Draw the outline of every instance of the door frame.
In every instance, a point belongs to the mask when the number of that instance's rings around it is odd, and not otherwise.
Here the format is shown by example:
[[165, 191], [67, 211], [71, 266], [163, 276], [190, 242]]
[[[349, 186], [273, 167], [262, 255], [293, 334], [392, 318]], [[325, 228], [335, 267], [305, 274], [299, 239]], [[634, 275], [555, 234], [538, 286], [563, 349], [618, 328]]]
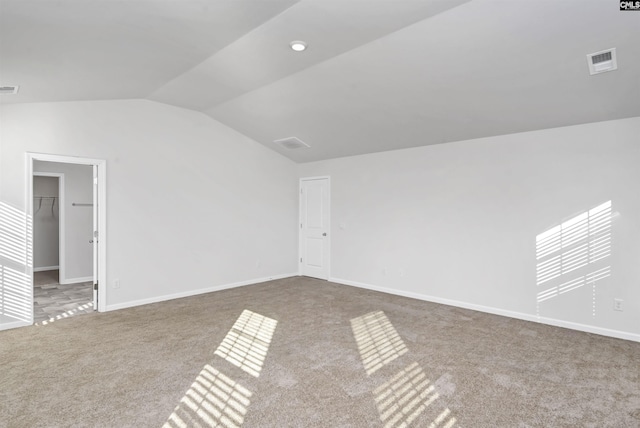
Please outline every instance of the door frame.
[[302, 263], [300, 260], [302, 259], [304, 238], [302, 231], [302, 226], [303, 222], [302, 215], [302, 204], [303, 200], [302, 197], [303, 181], [311, 181], [325, 179], [327, 180], [328, 187], [327, 192], [327, 200], [329, 216], [328, 219], [328, 225], [329, 233], [327, 237], [327, 243], [329, 255], [327, 262], [327, 280], [331, 279], [331, 240], [332, 236], [331, 229], [331, 176], [313, 176], [311, 177], [303, 177], [299, 179], [299, 194], [298, 192], [299, 199], [298, 244], [298, 276], [302, 276]]
[[[65, 183], [64, 173], [40, 172], [33, 172], [32, 176], [47, 177], [58, 177], [58, 192], [59, 216], [58, 220], [59, 246], [58, 250], [59, 252], [58, 261], [59, 279], [62, 284], [62, 279], [66, 278], [65, 259], [62, 255], [64, 254], [66, 248], [65, 243], [66, 236], [65, 231]], [[32, 216], [32, 222], [35, 223], [34, 217]], [[35, 250], [33, 243], [32, 243], [31, 248]], [[35, 234], [35, 227], [31, 233]], [[32, 199], [36, 196], [33, 194]], [[34, 273], [36, 270], [34, 266]], [[35, 259], [33, 259], [33, 260], [35, 264]]]
[[[107, 179], [106, 160], [101, 159], [78, 157], [60, 155], [26, 152], [26, 193], [27, 211], [29, 219], [33, 219], [33, 167], [34, 161], [42, 161], [83, 165], [98, 166], [97, 189], [98, 187], [98, 228], [99, 234], [98, 245], [98, 312], [106, 312], [107, 286], [106, 276], [107, 268], [107, 260], [106, 256], [107, 242], [106, 223], [107, 225], [106, 187]], [[28, 237], [28, 260], [33, 260], [33, 233], [31, 232]], [[27, 272], [30, 276], [31, 292], [33, 293], [33, 262]], [[32, 312], [31, 324], [33, 324], [33, 310]], [[33, 294], [30, 300], [33, 301]]]

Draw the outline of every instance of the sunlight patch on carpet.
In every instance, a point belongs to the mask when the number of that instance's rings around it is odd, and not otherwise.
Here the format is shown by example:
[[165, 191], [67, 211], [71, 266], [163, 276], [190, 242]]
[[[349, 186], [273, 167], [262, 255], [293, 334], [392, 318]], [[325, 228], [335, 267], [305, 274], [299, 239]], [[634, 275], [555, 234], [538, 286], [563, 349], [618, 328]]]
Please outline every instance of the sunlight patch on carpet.
[[215, 352], [215, 354], [232, 364], [255, 377], [258, 377], [262, 368], [268, 352], [269, 346], [277, 325], [277, 321], [249, 310], [244, 310]]
[[[424, 371], [415, 361], [379, 387], [374, 390], [375, 402], [385, 428], [409, 426], [440, 397], [438, 393], [427, 377]], [[451, 411], [446, 408], [436, 415], [428, 427], [433, 428], [437, 427], [450, 428], [456, 424], [456, 418], [451, 416]]]
[[376, 312], [372, 312], [351, 320], [351, 326], [364, 367], [367, 375], [371, 375], [385, 365], [409, 351], [403, 341], [383, 311]]
[[207, 364], [203, 369], [173, 412], [169, 417], [163, 428], [209, 427], [239, 428], [242, 424], [250, 402], [251, 392], [240, 384], [211, 366]]

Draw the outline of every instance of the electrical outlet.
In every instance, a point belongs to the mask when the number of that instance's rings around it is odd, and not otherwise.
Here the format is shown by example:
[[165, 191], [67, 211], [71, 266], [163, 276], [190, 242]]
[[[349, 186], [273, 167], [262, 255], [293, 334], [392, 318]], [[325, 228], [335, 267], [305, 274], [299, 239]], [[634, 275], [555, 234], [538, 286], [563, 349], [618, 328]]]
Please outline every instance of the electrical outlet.
[[614, 305], [613, 309], [616, 311], [623, 311], [623, 300], [621, 299], [614, 299]]
[[113, 284], [113, 288], [115, 289], [119, 289], [120, 287], [120, 281], [121, 280], [117, 279], [115, 280], [114, 280]]

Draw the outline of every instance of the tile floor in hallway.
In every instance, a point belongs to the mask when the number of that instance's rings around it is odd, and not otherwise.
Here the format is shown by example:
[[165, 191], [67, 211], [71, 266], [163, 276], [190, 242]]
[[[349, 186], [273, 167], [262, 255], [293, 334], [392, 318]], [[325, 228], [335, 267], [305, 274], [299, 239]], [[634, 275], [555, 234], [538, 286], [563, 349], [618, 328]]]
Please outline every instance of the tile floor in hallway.
[[66, 317], [89, 313], [93, 312], [92, 300], [93, 301], [92, 283], [88, 282], [73, 284], [59, 284], [59, 274], [58, 270], [34, 272], [34, 323], [48, 322], [59, 317]]

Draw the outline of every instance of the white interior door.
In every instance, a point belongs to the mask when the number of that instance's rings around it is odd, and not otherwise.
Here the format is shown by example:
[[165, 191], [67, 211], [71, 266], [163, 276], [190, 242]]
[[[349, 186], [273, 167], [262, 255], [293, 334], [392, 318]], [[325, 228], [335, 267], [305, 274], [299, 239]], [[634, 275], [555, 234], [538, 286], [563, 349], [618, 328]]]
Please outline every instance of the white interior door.
[[93, 253], [93, 309], [97, 311], [98, 309], [98, 269], [99, 265], [98, 250], [98, 238], [99, 240], [98, 224], [98, 166], [93, 164], [93, 232], [93, 237], [92, 241]]
[[330, 197], [329, 177], [304, 179], [301, 180], [300, 209], [300, 274], [325, 280], [329, 278], [330, 244], [330, 209], [329, 205]]

